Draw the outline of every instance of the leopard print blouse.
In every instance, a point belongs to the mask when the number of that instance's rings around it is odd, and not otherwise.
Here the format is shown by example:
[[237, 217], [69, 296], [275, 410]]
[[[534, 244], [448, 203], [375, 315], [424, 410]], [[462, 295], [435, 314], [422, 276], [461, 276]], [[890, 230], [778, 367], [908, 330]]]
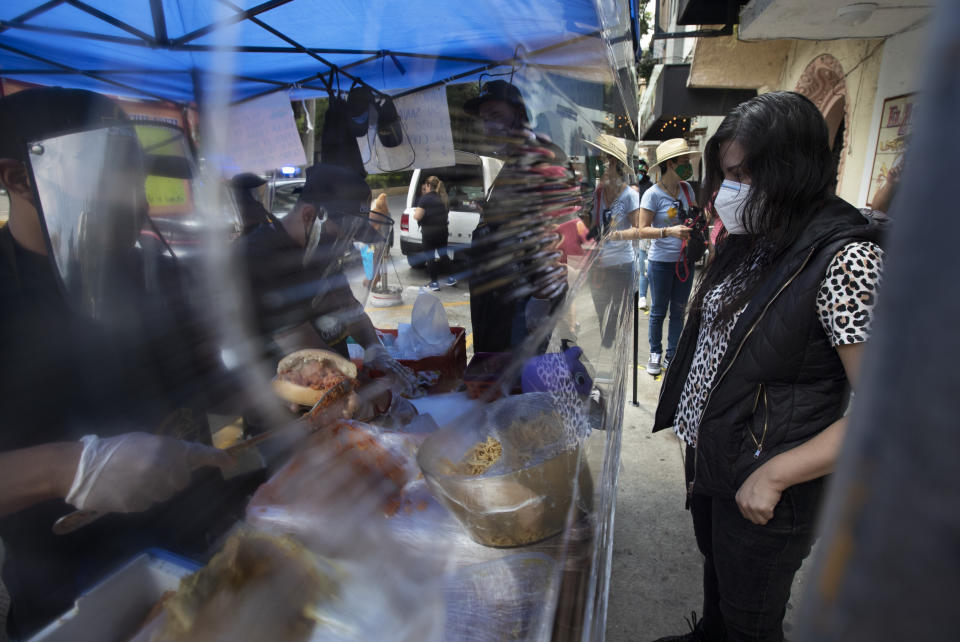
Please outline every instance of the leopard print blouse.
[[[845, 246], [830, 263], [817, 295], [816, 306], [819, 319], [831, 344], [835, 346], [862, 343], [869, 338], [872, 318], [883, 267], [883, 250], [872, 242], [854, 242]], [[674, 424], [675, 433], [689, 445], [696, 447], [698, 425], [722, 358], [727, 349], [732, 331], [743, 310], [739, 310], [728, 323], [715, 328], [713, 322], [719, 310], [719, 304], [725, 297], [734, 293], [744, 279], [727, 279], [704, 296], [701, 324], [694, 358], [680, 398]]]

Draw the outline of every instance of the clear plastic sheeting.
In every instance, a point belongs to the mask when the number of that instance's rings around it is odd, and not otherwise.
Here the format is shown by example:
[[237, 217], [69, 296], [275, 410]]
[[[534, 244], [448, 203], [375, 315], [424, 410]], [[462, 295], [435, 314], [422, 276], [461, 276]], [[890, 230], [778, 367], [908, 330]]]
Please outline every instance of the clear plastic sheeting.
[[[0, 161], [22, 162], [30, 179], [11, 202], [10, 225], [0, 231], [4, 290], [0, 351], [4, 356], [1, 453], [27, 463], [33, 449], [137, 432], [201, 443], [230, 453], [234, 465], [213, 457], [140, 513], [101, 513], [67, 535], [51, 535], [52, 523], [75, 510], [62, 499], [15, 498], [0, 524], [6, 555], [3, 579], [13, 601], [7, 629], [16, 638], [95, 640], [122, 628], [127, 640], [587, 640], [603, 638], [634, 282], [632, 245], [613, 236], [632, 225], [625, 174], [595, 181], [596, 151], [585, 143], [613, 130], [613, 118], [633, 96], [629, 26], [617, 3], [547, 0], [464, 4], [281, 2], [179, 0], [69, 3], [11, 0], [0, 7], [0, 63], [5, 109], [19, 96], [55, 96], [24, 83], [97, 90], [117, 101], [129, 117], [106, 127], [80, 112], [48, 122], [12, 106], [0, 119], [18, 145], [0, 149]], [[281, 152], [271, 132], [291, 130], [295, 110], [308, 164], [249, 173], [219, 165], [230, 149], [231, 108], [267, 92], [317, 103], [258, 113], [247, 120], [245, 159]], [[309, 368], [283, 370], [284, 383], [308, 392], [280, 397], [275, 386], [280, 359], [302, 349], [322, 351]], [[180, 470], [163, 459], [181, 448], [125, 453], [124, 471]], [[403, 170], [373, 175], [367, 140], [406, 159]], [[160, 586], [149, 569], [155, 560], [189, 560]], [[72, 448], [57, 447], [50, 475], [69, 479]], [[390, 290], [400, 306], [368, 308], [370, 292]], [[120, 496], [144, 481], [132, 472], [115, 489]], [[455, 185], [424, 187], [430, 176], [463, 178]], [[416, 345], [402, 349], [408, 322], [420, 335]], [[118, 590], [120, 579], [151, 591]], [[51, 401], [51, 380], [66, 391]]]

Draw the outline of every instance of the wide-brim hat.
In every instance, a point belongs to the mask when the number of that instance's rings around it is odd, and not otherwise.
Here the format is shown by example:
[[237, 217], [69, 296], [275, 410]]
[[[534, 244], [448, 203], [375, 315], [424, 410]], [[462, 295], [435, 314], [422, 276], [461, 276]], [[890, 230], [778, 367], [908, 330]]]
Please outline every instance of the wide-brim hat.
[[649, 169], [657, 166], [670, 159], [685, 155], [689, 155], [692, 161], [694, 157], [698, 157], [701, 153], [699, 150], [691, 149], [685, 139], [681, 138], [675, 138], [665, 141], [657, 146], [655, 153], [655, 162], [651, 165]]
[[614, 157], [625, 166], [629, 167], [628, 158], [628, 150], [626, 141], [608, 134], [599, 134], [595, 139], [591, 140], [584, 139], [585, 143], [601, 151]]

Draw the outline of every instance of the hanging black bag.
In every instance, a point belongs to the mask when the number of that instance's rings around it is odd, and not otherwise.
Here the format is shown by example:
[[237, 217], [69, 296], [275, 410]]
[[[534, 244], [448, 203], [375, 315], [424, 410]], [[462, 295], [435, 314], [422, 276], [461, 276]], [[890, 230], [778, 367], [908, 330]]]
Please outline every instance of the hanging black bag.
[[399, 146], [403, 141], [403, 135], [400, 117], [392, 99], [388, 95], [381, 102], [377, 104], [378, 120], [377, 125], [377, 131], [380, 142], [385, 148], [391, 148]]
[[347, 111], [349, 118], [350, 133], [357, 138], [365, 136], [369, 128], [369, 114], [371, 105], [373, 101], [373, 95], [371, 89], [365, 85], [356, 84], [350, 89], [347, 100]]

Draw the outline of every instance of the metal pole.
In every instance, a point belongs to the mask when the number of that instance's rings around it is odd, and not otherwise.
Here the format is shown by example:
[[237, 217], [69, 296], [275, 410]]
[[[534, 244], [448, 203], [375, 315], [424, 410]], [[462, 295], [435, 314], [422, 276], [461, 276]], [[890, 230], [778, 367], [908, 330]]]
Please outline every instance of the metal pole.
[[638, 359], [639, 323], [638, 319], [639, 291], [635, 289], [633, 299], [633, 384], [632, 405], [636, 407], [639, 406], [637, 395], [638, 389]]

